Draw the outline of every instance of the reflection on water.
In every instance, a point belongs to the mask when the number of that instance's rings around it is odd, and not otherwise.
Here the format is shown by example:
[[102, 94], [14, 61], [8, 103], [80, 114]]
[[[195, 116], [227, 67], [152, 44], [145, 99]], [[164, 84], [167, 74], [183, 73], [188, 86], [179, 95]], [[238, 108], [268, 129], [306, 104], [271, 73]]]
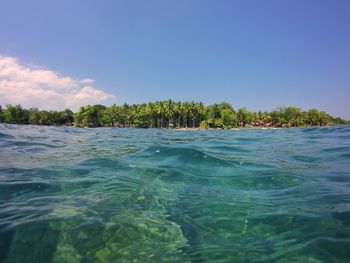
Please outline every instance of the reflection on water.
[[80, 129], [76, 128], [0, 125], [0, 262], [36, 263], [131, 262], [350, 262], [350, 127], [225, 131], [184, 131], [144, 129]]

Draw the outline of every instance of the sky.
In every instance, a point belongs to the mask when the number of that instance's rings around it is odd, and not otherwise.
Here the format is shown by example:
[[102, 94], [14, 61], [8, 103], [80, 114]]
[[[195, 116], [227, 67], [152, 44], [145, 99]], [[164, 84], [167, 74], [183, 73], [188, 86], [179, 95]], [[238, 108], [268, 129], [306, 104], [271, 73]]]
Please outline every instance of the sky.
[[350, 1], [345, 0], [177, 0], [118, 1], [96, 0], [39, 0], [24, 1], [18, 0], [0, 0], [0, 105], [19, 103], [24, 106], [58, 110], [68, 107], [75, 110], [82, 105], [99, 103], [106, 104], [139, 103], [167, 99], [186, 101], [202, 101], [207, 104], [224, 101], [230, 102], [235, 109], [246, 106], [250, 110], [270, 110], [284, 106], [297, 106], [307, 110], [314, 107], [350, 120]]

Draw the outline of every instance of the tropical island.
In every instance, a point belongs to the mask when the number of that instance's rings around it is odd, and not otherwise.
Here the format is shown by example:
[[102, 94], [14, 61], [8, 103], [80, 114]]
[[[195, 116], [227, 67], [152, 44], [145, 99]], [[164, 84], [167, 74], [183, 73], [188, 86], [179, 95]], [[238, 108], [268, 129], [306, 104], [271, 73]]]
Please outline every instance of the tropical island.
[[236, 111], [229, 102], [216, 103], [208, 106], [201, 102], [177, 102], [169, 100], [130, 105], [126, 103], [122, 105], [113, 105], [109, 107], [101, 105], [88, 105], [82, 107], [75, 113], [69, 109], [61, 111], [54, 111], [40, 110], [36, 108], [25, 109], [20, 105], [7, 105], [3, 109], [0, 104], [0, 123], [18, 124], [45, 125], [87, 127], [117, 127], [154, 128], [179, 128], [222, 129], [243, 128], [266, 127], [283, 127], [328, 126], [346, 124], [350, 122], [338, 117], [334, 117], [327, 113], [314, 108], [304, 112], [301, 108], [292, 106], [278, 108], [270, 112], [266, 111], [253, 112], [244, 107]]

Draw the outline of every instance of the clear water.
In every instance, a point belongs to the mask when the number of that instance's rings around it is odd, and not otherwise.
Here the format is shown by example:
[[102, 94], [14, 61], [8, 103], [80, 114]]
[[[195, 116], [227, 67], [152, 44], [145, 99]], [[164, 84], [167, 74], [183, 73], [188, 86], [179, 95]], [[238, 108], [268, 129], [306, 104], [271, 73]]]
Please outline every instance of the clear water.
[[148, 129], [115, 129], [111, 128], [91, 129], [0, 125], [0, 262], [36, 263], [123, 262], [350, 262], [350, 126], [323, 128], [311, 128], [268, 130], [213, 131], [183, 131]]

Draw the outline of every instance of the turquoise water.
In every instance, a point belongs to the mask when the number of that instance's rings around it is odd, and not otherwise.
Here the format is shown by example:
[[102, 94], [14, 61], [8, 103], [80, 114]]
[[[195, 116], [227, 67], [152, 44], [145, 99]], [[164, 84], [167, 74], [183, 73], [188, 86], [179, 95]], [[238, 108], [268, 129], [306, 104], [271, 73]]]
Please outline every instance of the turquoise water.
[[36, 263], [123, 262], [350, 262], [350, 126], [337, 127], [266, 130], [212, 131], [184, 131], [149, 129], [115, 129], [111, 128], [91, 129], [5, 125], [0, 126], [0, 262]]

